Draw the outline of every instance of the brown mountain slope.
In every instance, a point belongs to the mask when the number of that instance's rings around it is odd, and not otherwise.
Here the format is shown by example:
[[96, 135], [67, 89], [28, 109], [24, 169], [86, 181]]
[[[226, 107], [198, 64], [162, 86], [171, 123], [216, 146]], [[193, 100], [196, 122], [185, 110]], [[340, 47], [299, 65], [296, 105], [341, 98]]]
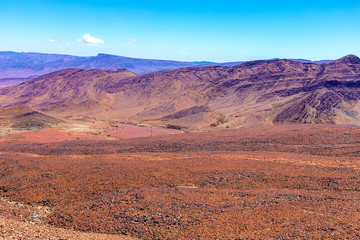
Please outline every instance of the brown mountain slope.
[[[206, 128], [210, 126], [235, 127], [246, 125], [292, 123], [344, 123], [359, 124], [359, 110], [360, 68], [359, 59], [355, 56], [347, 56], [332, 63], [322, 65], [307, 63], [301, 63], [288, 60], [262, 61], [249, 62], [232, 68], [222, 67], [187, 68], [148, 74], [130, 79], [117, 86], [115, 92], [126, 93], [120, 97], [137, 99], [131, 106], [132, 108], [143, 107], [138, 113], [131, 116], [132, 120], [162, 122], [180, 126]], [[129, 108], [128, 106], [117, 106], [122, 109]]]
[[178, 126], [193, 129], [205, 129], [215, 127], [223, 128], [227, 127], [234, 128], [249, 125], [262, 125], [292, 123], [340, 123], [360, 125], [359, 111], [360, 87], [360, 59], [352, 54], [333, 62], [325, 64], [304, 63], [286, 60], [255, 61], [232, 67], [219, 67], [184, 68], [168, 71], [156, 72], [138, 76], [124, 70], [117, 72], [94, 70], [67, 70], [47, 75], [16, 86], [0, 89], [0, 98], [2, 105], [28, 104], [40, 110], [59, 114], [63, 116], [72, 113], [78, 115], [89, 115], [149, 124]]
[[31, 106], [42, 111], [55, 113], [56, 114], [62, 113], [69, 114], [89, 114], [92, 112], [102, 112], [112, 105], [114, 100], [112, 95], [105, 92], [107, 84], [111, 84], [113, 80], [119, 81], [126, 78], [136, 76], [136, 74], [123, 69], [115, 71], [94, 70], [74, 69], [69, 69], [52, 73], [40, 77], [14, 86], [1, 89], [0, 100], [3, 106], [10, 106], [24, 104]]
[[53, 127], [65, 124], [65, 122], [47, 115], [39, 112], [27, 106], [23, 105], [11, 107], [8, 108], [0, 109], [0, 127], [3, 128], [26, 129], [37, 129]]

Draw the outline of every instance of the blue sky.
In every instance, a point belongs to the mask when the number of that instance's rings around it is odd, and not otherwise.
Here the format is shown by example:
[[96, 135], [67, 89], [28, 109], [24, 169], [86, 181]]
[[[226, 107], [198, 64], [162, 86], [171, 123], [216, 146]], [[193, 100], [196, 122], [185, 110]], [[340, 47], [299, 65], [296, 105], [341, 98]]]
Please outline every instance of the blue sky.
[[70, 1], [66, 0], [0, 0], [0, 50], [32, 52], [59, 53], [87, 56], [105, 53], [132, 57], [194, 61], [206, 60], [219, 62], [277, 58], [305, 58], [314, 60], [338, 58], [350, 53], [360, 55], [360, 1], [338, 0], [318, 1], [312, 0], [274, 1], [232, 1], [228, 0], [208, 1], [185, 0], [177, 1], [154, 0], [150, 1], [130, 0], [125, 1], [103, 0]]

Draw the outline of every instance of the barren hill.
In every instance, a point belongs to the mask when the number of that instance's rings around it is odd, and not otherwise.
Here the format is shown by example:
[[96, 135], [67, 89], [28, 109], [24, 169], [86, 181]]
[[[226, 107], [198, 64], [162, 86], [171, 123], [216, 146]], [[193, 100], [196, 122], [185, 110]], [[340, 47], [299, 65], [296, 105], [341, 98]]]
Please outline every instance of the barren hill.
[[20, 105], [18, 106], [10, 107], [8, 108], [0, 109], [0, 127], [3, 128], [26, 129], [36, 129], [47, 128], [57, 126], [66, 123], [63, 121], [55, 118], [42, 113], [36, 110], [24, 105]]
[[83, 114], [85, 115], [94, 112], [103, 112], [110, 106], [114, 104], [114, 97], [106, 92], [107, 85], [112, 84], [112, 81], [120, 81], [123, 79], [136, 76], [137, 75], [124, 69], [115, 71], [94, 70], [74, 69], [68, 69], [48, 74], [40, 77], [14, 86], [1, 89], [2, 96], [0, 98], [3, 106], [26, 104], [42, 111], [58, 113], [65, 112], [71, 115], [73, 113], [76, 115]]
[[241, 126], [304, 123], [335, 123], [360, 125], [360, 106], [358, 102], [360, 98], [360, 59], [353, 54], [332, 62], [321, 64], [294, 61], [286, 59], [248, 62], [234, 67], [215, 66], [195, 68], [191, 67], [159, 72], [155, 72], [139, 76], [125, 70], [115, 71], [89, 70], [91, 71], [73, 69], [52, 73], [19, 85], [8, 87], [0, 90], [1, 106], [11, 106], [21, 104], [27, 104], [43, 111], [63, 116], [72, 115], [87, 115], [161, 126], [172, 126], [192, 129], [225, 128], [236, 128]]

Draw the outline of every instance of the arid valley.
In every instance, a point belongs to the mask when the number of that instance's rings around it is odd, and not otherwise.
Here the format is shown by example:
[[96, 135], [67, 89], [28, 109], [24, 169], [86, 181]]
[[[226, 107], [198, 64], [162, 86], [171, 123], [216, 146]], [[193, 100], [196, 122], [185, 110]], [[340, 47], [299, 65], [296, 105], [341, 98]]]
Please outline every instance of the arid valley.
[[316, 63], [282, 59], [248, 62], [233, 66], [193, 66], [162, 71], [157, 71], [139, 75], [128, 70], [68, 69], [53, 72], [0, 88], [0, 236], [5, 239], [360, 239], [360, 234], [360, 59], [353, 54], [334, 61]]
[[269, 0], [244, 1], [184, 0], [178, 1], [158, 0], [125, 1], [113, 0], [0, 0], [0, 240], [291, 240], [360, 239], [360, 0], [299, 1]]

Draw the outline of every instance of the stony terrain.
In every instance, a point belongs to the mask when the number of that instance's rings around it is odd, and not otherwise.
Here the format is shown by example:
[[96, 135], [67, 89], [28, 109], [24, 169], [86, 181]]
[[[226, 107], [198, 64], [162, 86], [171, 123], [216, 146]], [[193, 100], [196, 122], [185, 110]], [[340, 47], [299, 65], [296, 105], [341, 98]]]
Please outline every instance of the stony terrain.
[[5, 240], [10, 239], [32, 239], [55, 240], [63, 239], [98, 240], [109, 240], [113, 239], [126, 240], [131, 240], [132, 238], [109, 234], [100, 234], [88, 233], [58, 228], [46, 225], [46, 223], [43, 219], [49, 214], [49, 208], [41, 206], [34, 206], [23, 204], [16, 202], [11, 202], [6, 199], [0, 199], [0, 208], [1, 212], [0, 217], [0, 238]]
[[87, 116], [154, 126], [188, 130], [237, 128], [245, 126], [310, 123], [341, 124], [349, 124], [360, 125], [359, 85], [360, 71], [360, 59], [352, 54], [335, 61], [324, 64], [318, 64], [288, 60], [276, 60], [248, 62], [234, 67], [217, 66], [194, 68], [184, 68], [147, 74], [138, 76], [126, 70], [111, 71], [97, 70], [70, 69], [48, 74], [21, 84], [0, 89], [0, 102], [2, 107], [24, 104], [57, 117]]
[[[274, 127], [261, 127], [233, 130], [172, 135], [111, 141], [100, 140], [94, 141], [81, 140], [52, 143], [27, 143], [14, 141], [0, 143], [0, 194], [11, 202], [48, 209], [48, 215], [41, 218], [47, 225], [93, 233], [125, 235], [142, 239], [322, 239], [356, 239], [360, 237], [359, 183], [359, 169], [360, 127], [337, 125], [285, 125]], [[14, 216], [14, 212], [5, 210], [0, 213]], [[37, 227], [32, 228], [42, 230], [44, 226]]]

